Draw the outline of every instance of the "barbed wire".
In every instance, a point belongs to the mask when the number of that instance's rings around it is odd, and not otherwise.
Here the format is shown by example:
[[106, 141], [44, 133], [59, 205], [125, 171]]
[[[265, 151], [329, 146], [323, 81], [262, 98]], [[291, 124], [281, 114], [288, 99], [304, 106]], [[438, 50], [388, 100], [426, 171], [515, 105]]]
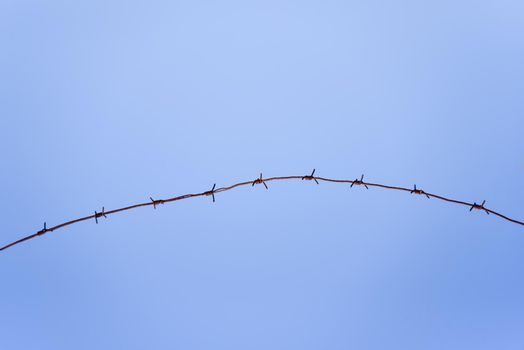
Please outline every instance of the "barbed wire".
[[453, 199], [424, 191], [419, 188], [415, 184], [413, 188], [408, 188], [381, 184], [364, 181], [364, 174], [354, 180], [334, 179], [316, 176], [314, 168], [310, 175], [292, 176], [284, 176], [263, 178], [262, 173], [254, 180], [240, 182], [229, 186], [216, 188], [216, 182], [211, 189], [203, 192], [183, 195], [166, 199], [153, 199], [151, 196], [149, 202], [140, 203], [124, 207], [106, 211], [104, 206], [101, 212], [94, 211], [94, 215], [87, 216], [68, 221], [48, 228], [46, 222], [41, 230], [35, 233], [8, 244], [0, 248], [0, 252], [19, 244], [30, 240], [73, 224], [94, 219], [96, 224], [98, 224], [98, 219], [102, 217], [106, 218], [110, 215], [142, 207], [151, 206], [155, 209], [158, 205], [187, 199], [195, 197], [207, 196], [211, 196], [214, 203], [216, 201], [215, 194], [221, 193], [227, 191], [243, 186], [262, 184], [266, 189], [270, 189], [266, 183], [274, 181], [291, 181], [289, 180], [314, 181], [317, 185], [323, 182], [349, 184], [349, 188], [356, 186], [363, 186], [367, 189], [375, 187], [391, 190], [402, 191], [417, 195], [423, 195], [429, 199], [434, 198], [447, 202], [469, 207], [470, 212], [474, 209], [484, 211], [487, 215], [492, 214], [498, 217], [518, 225], [524, 226], [524, 222], [510, 218], [500, 213], [485, 207], [485, 199], [480, 205], [476, 202], [470, 203], [465, 201]]

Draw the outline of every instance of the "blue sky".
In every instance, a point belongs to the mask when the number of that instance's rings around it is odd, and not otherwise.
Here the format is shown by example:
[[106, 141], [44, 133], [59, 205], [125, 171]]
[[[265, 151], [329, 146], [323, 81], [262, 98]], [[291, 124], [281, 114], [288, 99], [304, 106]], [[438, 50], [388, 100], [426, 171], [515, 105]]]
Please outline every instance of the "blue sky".
[[[0, 115], [2, 244], [39, 230], [45, 220], [50, 226], [98, 210], [203, 190], [257, 177], [261, 171], [266, 176], [307, 174], [315, 167], [319, 176], [353, 179], [363, 173], [369, 181], [421, 188], [468, 201], [487, 201], [487, 206], [517, 218], [524, 219], [523, 97], [524, 89], [524, 5], [522, 1], [190, 1], [0, 1]], [[0, 338], [5, 349], [402, 349], [524, 349], [524, 229], [479, 212], [407, 194], [339, 185], [298, 182], [270, 184], [270, 189], [246, 188], [217, 195], [217, 203], [201, 198], [115, 215], [99, 223], [84, 222], [9, 250], [0, 255]]]

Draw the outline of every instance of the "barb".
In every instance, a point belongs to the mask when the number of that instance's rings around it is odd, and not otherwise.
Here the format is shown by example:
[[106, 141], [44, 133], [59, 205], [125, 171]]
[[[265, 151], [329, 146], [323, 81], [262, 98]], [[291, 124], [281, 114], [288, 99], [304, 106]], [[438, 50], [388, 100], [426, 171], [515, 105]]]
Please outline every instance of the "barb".
[[430, 199], [429, 195], [424, 192], [423, 190], [417, 189], [416, 184], [414, 184], [414, 188], [411, 192], [411, 194], [425, 195], [428, 199]]
[[319, 183], [315, 177], [314, 178], [314, 174], [316, 170], [317, 169], [313, 169], [312, 173], [310, 174], [312, 175], [306, 175], [302, 177], [302, 180], [314, 180], [318, 185]]
[[489, 216], [489, 212], [484, 206], [486, 202], [486, 200], [484, 200], [480, 205], [475, 202], [473, 204], [470, 209], [470, 213], [473, 209], [484, 210]]
[[350, 188], [354, 187], [352, 186], [355, 185], [361, 185], [365, 186], [366, 189], [369, 189], [368, 185], [364, 182], [363, 183], [364, 174], [362, 174], [360, 179], [356, 178], [356, 179], [352, 181]]
[[105, 207], [102, 207], [102, 212], [98, 213], [96, 210], [94, 211], [95, 215], [94, 216], [96, 224], [98, 224], [98, 217], [102, 217], [107, 218], [106, 214], [105, 213]]
[[152, 203], [154, 209], [156, 209], [156, 206], [160, 204], [164, 204], [165, 201], [163, 200], [155, 200], [151, 197], [149, 197]]
[[524, 221], [513, 219], [503, 214], [485, 207], [485, 200], [480, 204], [458, 200], [427, 192], [417, 189], [415, 184], [414, 188], [407, 188], [376, 183], [364, 182], [364, 175], [359, 179], [352, 180], [334, 179], [315, 176], [315, 168], [310, 175], [300, 176], [285, 176], [266, 178], [264, 179], [260, 173], [260, 177], [253, 181], [240, 182], [227, 187], [216, 188], [216, 182], [211, 189], [207, 191], [199, 193], [182, 195], [163, 200], [155, 200], [150, 197], [150, 202], [136, 204], [108, 211], [103, 207], [102, 212], [99, 213], [95, 211], [94, 215], [79, 218], [59, 224], [53, 227], [48, 228], [46, 222], [44, 222], [44, 227], [35, 233], [8, 244], [0, 248], [0, 252], [19, 244], [54, 231], [58, 229], [84, 221], [94, 219], [98, 224], [98, 218], [103, 217], [121, 212], [127, 211], [141, 207], [150, 206], [156, 207], [157, 205], [196, 197], [207, 196], [212, 196], [215, 203], [215, 193], [228, 191], [239, 187], [263, 183], [267, 187], [266, 182], [277, 181], [308, 180], [313, 180], [318, 184], [320, 180], [322, 182], [349, 184], [353, 187], [355, 185], [361, 185], [367, 188], [372, 187], [407, 192], [413, 194], [424, 195], [428, 198], [434, 198], [446, 202], [469, 207], [471, 212], [474, 209], [485, 211], [488, 214], [492, 214], [502, 219], [518, 225], [524, 226]]
[[42, 230], [39, 231], [35, 234], [39, 236], [44, 234], [48, 232], [49, 231], [53, 231], [48, 229], [47, 228], [46, 222], [44, 222], [44, 226]]
[[210, 191], [204, 192], [203, 194], [207, 196], [210, 196], [211, 194], [213, 202], [215, 202], [215, 197], [214, 193], [216, 192], [215, 187], [216, 189], [216, 183], [215, 183]]
[[260, 177], [254, 180], [252, 184], [252, 188], [255, 184], [259, 184], [262, 183], [266, 189], [267, 191], [268, 189], [268, 187], [262, 176], [262, 173], [260, 173]]

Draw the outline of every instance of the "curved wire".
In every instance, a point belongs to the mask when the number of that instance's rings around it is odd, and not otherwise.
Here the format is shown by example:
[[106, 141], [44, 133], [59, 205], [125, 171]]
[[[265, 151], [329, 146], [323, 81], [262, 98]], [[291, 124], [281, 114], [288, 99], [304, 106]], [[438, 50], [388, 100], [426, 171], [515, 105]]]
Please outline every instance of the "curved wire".
[[472, 203], [454, 199], [416, 189], [416, 184], [413, 189], [403, 187], [386, 185], [377, 183], [365, 182], [362, 175], [360, 179], [350, 180], [336, 179], [314, 176], [315, 170], [310, 175], [300, 176], [285, 176], [262, 178], [262, 174], [255, 180], [240, 182], [229, 186], [216, 188], [216, 183], [212, 189], [204, 192], [183, 195], [166, 199], [154, 200], [152, 197], [150, 202], [140, 203], [107, 211], [97, 212], [93, 215], [86, 216], [65, 222], [49, 228], [44, 224], [44, 228], [37, 232], [10, 243], [0, 248], [0, 252], [24, 242], [79, 222], [95, 219], [98, 224], [98, 218], [141, 207], [152, 206], [156, 208], [157, 205], [173, 202], [195, 197], [208, 196], [212, 196], [215, 202], [215, 194], [231, 190], [239, 187], [258, 184], [262, 184], [268, 189], [266, 183], [274, 181], [305, 180], [314, 180], [318, 185], [319, 181], [325, 182], [349, 184], [352, 186], [363, 186], [367, 189], [371, 187], [381, 188], [391, 190], [402, 191], [437, 199], [447, 202], [469, 207], [470, 211], [474, 209], [481, 210], [488, 214], [492, 214], [498, 217], [513, 223], [524, 226], [524, 222], [514, 219], [488, 208], [484, 207], [485, 200], [482, 204]]

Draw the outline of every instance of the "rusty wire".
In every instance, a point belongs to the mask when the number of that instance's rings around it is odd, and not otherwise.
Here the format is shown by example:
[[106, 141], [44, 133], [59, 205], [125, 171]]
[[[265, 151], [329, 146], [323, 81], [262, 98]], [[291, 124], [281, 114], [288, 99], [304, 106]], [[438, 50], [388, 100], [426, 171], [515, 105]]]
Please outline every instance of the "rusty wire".
[[315, 176], [315, 168], [310, 175], [294, 176], [284, 176], [263, 178], [262, 175], [254, 180], [241, 182], [225, 187], [216, 188], [216, 183], [210, 190], [197, 193], [183, 195], [166, 199], [154, 199], [150, 197], [151, 201], [132, 205], [107, 211], [103, 207], [101, 212], [95, 211], [93, 215], [83, 217], [62, 223], [52, 227], [47, 228], [47, 222], [44, 222], [44, 226], [42, 230], [1, 247], [0, 251], [2, 251], [19, 244], [76, 223], [93, 219], [98, 225], [98, 218], [102, 217], [107, 218], [107, 216], [141, 207], [152, 206], [156, 209], [158, 205], [182, 200], [195, 197], [208, 196], [212, 196], [213, 203], [215, 200], [215, 194], [231, 190], [238, 187], [251, 185], [252, 187], [258, 184], [263, 184], [266, 189], [268, 189], [267, 182], [276, 181], [303, 180], [315, 181], [315, 183], [324, 182], [339, 183], [350, 184], [350, 188], [354, 186], [363, 186], [367, 189], [373, 187], [407, 192], [413, 194], [426, 196], [428, 199], [433, 198], [452, 203], [468, 207], [471, 212], [474, 208], [499, 217], [512, 223], [524, 226], [524, 222], [510, 218], [500, 213], [485, 207], [485, 199], [480, 205], [475, 202], [471, 203], [459, 200], [449, 198], [417, 189], [416, 184], [413, 189], [403, 187], [387, 185], [363, 181], [364, 175], [354, 180], [341, 180]]

